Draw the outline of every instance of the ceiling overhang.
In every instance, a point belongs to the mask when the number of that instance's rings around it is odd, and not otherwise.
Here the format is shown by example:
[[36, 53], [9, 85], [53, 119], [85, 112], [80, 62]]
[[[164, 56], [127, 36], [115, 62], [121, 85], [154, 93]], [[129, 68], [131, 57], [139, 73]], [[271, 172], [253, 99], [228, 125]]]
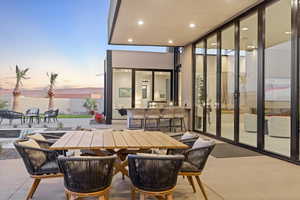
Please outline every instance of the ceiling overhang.
[[196, 40], [201, 36], [207, 33], [248, 9], [262, 2], [264, 0], [183, 0], [112, 0], [111, 11], [109, 18], [109, 44], [118, 45], [134, 45], [157, 46], [184, 46]]

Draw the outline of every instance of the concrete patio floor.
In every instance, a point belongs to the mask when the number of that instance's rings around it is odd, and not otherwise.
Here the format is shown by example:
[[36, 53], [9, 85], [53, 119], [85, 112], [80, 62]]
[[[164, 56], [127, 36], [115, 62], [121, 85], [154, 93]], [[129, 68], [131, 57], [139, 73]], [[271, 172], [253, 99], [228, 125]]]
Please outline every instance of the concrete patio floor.
[[[202, 177], [208, 196], [209, 200], [220, 200], [224, 199], [229, 200], [296, 200], [300, 199], [299, 184], [300, 186], [300, 166], [295, 165], [276, 159], [265, 156], [230, 158], [216, 158], [211, 156], [209, 159]], [[20, 159], [14, 160], [6, 160], [0, 161], [0, 181], [1, 179], [0, 196], [0, 200], [23, 200], [32, 182], [28, 175], [24, 166]], [[44, 200], [64, 200], [63, 179], [42, 180], [33, 199]], [[116, 200], [121, 200], [130, 199], [130, 179], [122, 180], [120, 176], [116, 176], [113, 180], [112, 189], [109, 199]], [[178, 178], [178, 184], [174, 194], [174, 199], [191, 200], [199, 200], [204, 199], [197, 186], [197, 193], [194, 194], [186, 179]]]

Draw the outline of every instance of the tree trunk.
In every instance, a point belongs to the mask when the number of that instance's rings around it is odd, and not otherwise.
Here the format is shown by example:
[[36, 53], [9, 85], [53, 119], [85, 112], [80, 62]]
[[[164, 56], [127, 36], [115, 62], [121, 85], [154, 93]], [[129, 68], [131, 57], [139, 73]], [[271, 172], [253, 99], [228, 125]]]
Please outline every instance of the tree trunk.
[[48, 106], [48, 110], [52, 110], [54, 107], [54, 96], [53, 87], [51, 84], [50, 87], [48, 91], [49, 102]]
[[14, 111], [18, 111], [19, 107], [19, 97], [21, 93], [19, 89], [19, 84], [18, 81], [13, 92], [13, 101], [12, 110]]

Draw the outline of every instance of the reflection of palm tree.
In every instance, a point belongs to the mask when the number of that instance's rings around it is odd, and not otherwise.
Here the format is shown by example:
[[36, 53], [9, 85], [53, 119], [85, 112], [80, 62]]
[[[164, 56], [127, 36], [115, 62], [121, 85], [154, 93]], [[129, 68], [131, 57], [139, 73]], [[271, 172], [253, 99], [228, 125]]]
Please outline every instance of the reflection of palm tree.
[[50, 83], [48, 91], [49, 102], [48, 107], [49, 110], [53, 109], [54, 103], [54, 88], [56, 80], [58, 76], [58, 74], [56, 73], [51, 73], [51, 74], [49, 77], [49, 74], [47, 74], [49, 78], [50, 77]]
[[29, 68], [27, 68], [23, 70], [19, 69], [18, 65], [16, 65], [16, 83], [15, 87], [13, 91], [13, 103], [12, 110], [17, 111], [19, 103], [18, 100], [19, 102], [19, 97], [21, 93], [20, 91], [20, 87], [22, 84], [22, 80], [25, 79], [29, 79], [29, 77], [26, 77], [26, 73], [28, 72]]

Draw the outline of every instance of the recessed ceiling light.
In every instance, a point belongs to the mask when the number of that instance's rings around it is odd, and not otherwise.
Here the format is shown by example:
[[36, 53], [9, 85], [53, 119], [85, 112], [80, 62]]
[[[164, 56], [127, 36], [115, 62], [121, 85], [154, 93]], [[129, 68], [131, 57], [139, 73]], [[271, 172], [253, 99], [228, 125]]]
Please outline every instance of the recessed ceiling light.
[[190, 28], [195, 28], [197, 26], [193, 23], [192, 23], [190, 24], [189, 25]]
[[144, 21], [143, 20], [139, 20], [137, 23], [139, 24], [137, 25], [143, 25], [144, 23]]
[[216, 43], [211, 43], [212, 46], [216, 46], [218, 44]]
[[169, 44], [173, 44], [173, 41], [171, 40], [168, 41]]
[[245, 31], [249, 30], [249, 28], [245, 27], [244, 27], [240, 30]]
[[134, 39], [130, 38], [129, 37], [128, 42], [133, 42], [133, 40]]
[[291, 32], [290, 31], [286, 31], [285, 34], [291, 34]]

